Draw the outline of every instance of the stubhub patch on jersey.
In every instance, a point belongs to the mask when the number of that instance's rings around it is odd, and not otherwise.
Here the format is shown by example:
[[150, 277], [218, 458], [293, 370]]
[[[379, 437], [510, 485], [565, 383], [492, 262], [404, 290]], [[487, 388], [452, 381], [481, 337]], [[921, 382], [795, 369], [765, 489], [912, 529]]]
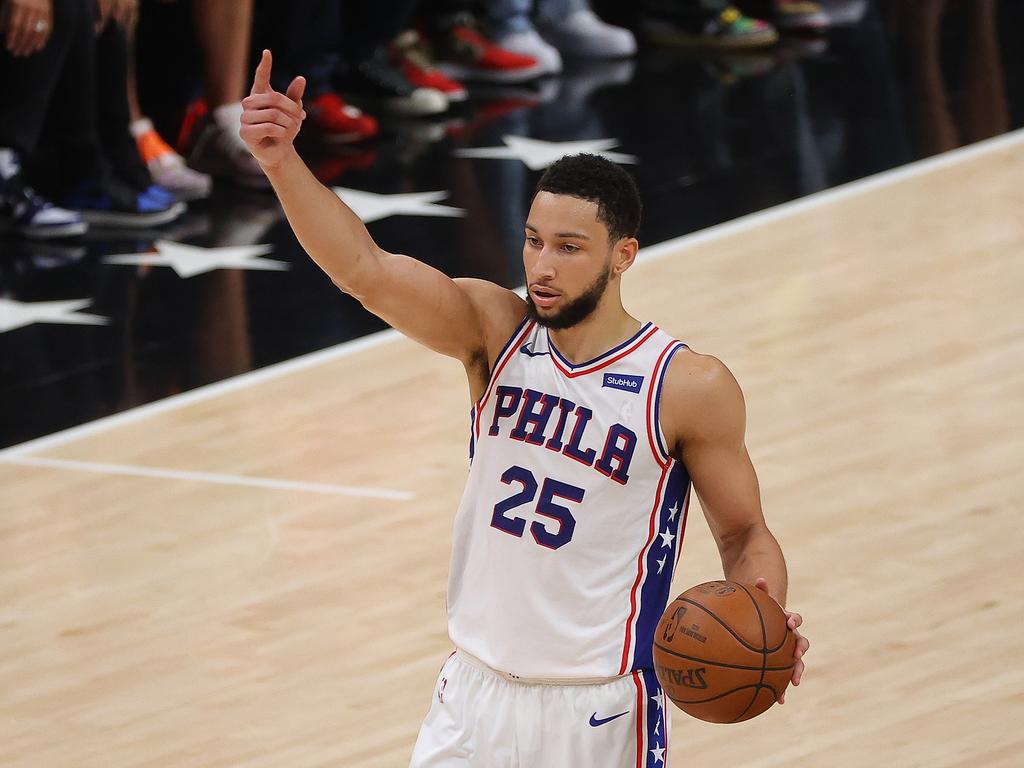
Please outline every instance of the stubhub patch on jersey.
[[605, 373], [603, 380], [603, 387], [613, 388], [633, 393], [640, 392], [644, 377], [632, 375], [611, 373]]

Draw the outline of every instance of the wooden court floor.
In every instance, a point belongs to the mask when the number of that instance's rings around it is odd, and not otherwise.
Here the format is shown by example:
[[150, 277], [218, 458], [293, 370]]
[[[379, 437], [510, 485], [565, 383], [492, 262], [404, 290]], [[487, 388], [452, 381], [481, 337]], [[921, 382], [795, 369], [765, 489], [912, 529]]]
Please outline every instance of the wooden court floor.
[[[636, 265], [625, 278], [627, 307], [730, 365], [747, 394], [750, 451], [759, 471], [766, 513], [787, 554], [791, 572], [790, 607], [804, 612], [811, 649], [805, 681], [784, 706], [746, 724], [713, 727], [675, 713], [671, 759], [675, 766], [971, 766], [1024, 765], [1024, 581], [1015, 569], [1024, 554], [1024, 437], [1024, 136], [1017, 134], [956, 158], [681, 242]], [[436, 671], [447, 654], [444, 597], [451, 523], [467, 469], [468, 398], [460, 366], [399, 339], [386, 339], [305, 367], [36, 447], [0, 453], [0, 765], [24, 767], [404, 766], [429, 701]], [[702, 516], [693, 514], [676, 583], [677, 591], [721, 574]], [[303, 483], [292, 488], [254, 485], [261, 477]]]

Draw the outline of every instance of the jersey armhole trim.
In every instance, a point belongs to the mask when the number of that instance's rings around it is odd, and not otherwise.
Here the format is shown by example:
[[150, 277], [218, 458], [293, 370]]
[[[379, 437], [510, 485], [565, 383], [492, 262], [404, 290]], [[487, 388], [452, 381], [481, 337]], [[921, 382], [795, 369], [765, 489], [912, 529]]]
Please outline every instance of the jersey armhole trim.
[[479, 439], [479, 421], [487, 401], [502, 370], [513, 355], [525, 336], [531, 332], [535, 324], [530, 319], [527, 314], [518, 325], [509, 338], [496, 359], [487, 385], [482, 396], [474, 405], [471, 414], [475, 411], [473, 429], [475, 437]]
[[666, 467], [672, 458], [669, 453], [660, 421], [660, 403], [664, 379], [670, 363], [674, 355], [681, 349], [686, 348], [686, 344], [677, 340], [673, 339], [662, 351], [654, 368], [648, 392], [647, 415], [647, 424], [648, 440], [655, 459], [662, 468]]

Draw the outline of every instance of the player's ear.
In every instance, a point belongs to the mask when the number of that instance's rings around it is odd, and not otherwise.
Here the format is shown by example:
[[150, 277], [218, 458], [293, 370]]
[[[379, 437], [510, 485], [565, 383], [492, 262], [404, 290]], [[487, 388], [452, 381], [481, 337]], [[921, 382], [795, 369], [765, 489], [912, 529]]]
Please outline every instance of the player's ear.
[[613, 275], [619, 276], [630, 267], [635, 261], [639, 247], [638, 239], [632, 237], [622, 238], [613, 246], [613, 252], [612, 265]]

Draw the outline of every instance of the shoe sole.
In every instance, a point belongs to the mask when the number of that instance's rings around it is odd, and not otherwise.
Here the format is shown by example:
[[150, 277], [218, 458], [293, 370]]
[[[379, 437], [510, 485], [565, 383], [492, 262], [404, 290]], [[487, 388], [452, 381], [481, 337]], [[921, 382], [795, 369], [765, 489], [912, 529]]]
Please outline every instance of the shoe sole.
[[85, 234], [88, 230], [89, 226], [87, 222], [83, 221], [56, 226], [40, 227], [36, 228], [28, 227], [20, 227], [8, 222], [0, 223], [0, 232], [12, 232], [29, 239], [36, 240], [41, 240], [73, 237]]
[[534, 67], [527, 69], [510, 71], [494, 70], [484, 70], [452, 62], [442, 62], [437, 66], [444, 75], [454, 80], [476, 82], [505, 83], [522, 83], [539, 78], [547, 73], [543, 65], [539, 64]]
[[179, 201], [163, 211], [139, 214], [111, 211], [78, 211], [84, 220], [90, 225], [123, 228], [141, 228], [158, 226], [172, 222], [181, 216], [186, 211], [186, 205]]
[[735, 51], [750, 50], [767, 47], [774, 45], [780, 40], [777, 32], [770, 30], [761, 33], [729, 38], [718, 38], [688, 33], [673, 28], [658, 26], [647, 26], [644, 31], [646, 38], [651, 42], [655, 44], [710, 51]]

